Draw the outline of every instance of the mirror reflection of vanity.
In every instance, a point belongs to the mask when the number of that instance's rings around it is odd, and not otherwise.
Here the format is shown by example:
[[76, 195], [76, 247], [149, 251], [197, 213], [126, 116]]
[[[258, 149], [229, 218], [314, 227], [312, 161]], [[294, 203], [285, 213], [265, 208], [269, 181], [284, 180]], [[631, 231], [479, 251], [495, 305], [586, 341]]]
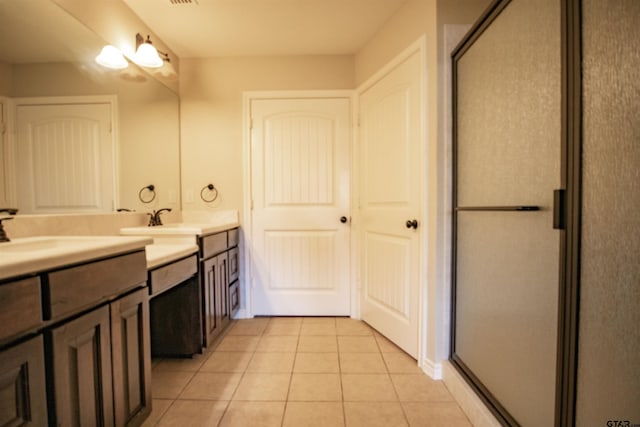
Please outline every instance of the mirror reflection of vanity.
[[[143, 211], [164, 207], [180, 209], [179, 130], [179, 99], [177, 94], [132, 63], [124, 71], [106, 70], [93, 61], [106, 42], [50, 0], [0, 0], [0, 117], [6, 131], [0, 134], [0, 204], [19, 208], [22, 213], [109, 212], [121, 208]], [[107, 114], [103, 120], [86, 131], [89, 136], [104, 132], [102, 142], [84, 146], [85, 137], [70, 138], [57, 136], [64, 132], [64, 127], [46, 126], [49, 114], [67, 117], [83, 116], [97, 105], [106, 105], [98, 114]], [[151, 184], [155, 186], [156, 197], [150, 204], [143, 204], [139, 199], [139, 190]], [[89, 170], [74, 170], [77, 157], [88, 157]], [[34, 144], [33, 134], [42, 135]]]

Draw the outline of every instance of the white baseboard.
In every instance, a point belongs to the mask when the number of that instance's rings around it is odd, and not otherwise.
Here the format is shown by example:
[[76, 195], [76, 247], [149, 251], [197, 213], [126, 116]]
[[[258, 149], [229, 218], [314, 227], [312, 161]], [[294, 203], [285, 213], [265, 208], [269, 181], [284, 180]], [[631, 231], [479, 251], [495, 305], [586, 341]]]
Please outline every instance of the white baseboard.
[[428, 359], [423, 359], [421, 366], [421, 369], [430, 377], [435, 380], [440, 380], [443, 378], [442, 373], [442, 363], [436, 363]]
[[491, 412], [459, 373], [448, 360], [441, 363], [443, 378], [446, 386], [457, 402], [469, 419], [474, 427], [501, 427], [501, 425]]
[[246, 309], [242, 308], [240, 309], [239, 309], [233, 317], [233, 319], [245, 319], [249, 318], [247, 314], [247, 313]]

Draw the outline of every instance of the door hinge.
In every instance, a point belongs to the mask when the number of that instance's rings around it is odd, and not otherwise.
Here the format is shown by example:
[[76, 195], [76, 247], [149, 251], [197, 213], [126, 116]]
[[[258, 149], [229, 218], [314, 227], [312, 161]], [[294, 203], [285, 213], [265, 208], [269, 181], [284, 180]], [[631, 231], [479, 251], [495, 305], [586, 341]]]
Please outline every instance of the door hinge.
[[250, 131], [251, 130], [253, 129], [254, 123], [253, 118], [250, 118], [249, 127]]
[[0, 122], [0, 134], [5, 134], [6, 130], [6, 126], [5, 122]]
[[253, 210], [254, 208], [254, 201], [252, 198], [250, 204], [250, 209]]

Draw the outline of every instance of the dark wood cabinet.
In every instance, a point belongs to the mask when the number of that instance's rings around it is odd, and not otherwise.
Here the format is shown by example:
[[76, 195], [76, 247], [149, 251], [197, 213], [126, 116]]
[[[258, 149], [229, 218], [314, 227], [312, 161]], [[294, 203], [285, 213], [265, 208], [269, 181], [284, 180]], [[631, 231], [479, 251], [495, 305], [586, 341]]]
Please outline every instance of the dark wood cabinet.
[[228, 273], [227, 266], [228, 260], [226, 251], [202, 262], [202, 267], [204, 291], [204, 304], [203, 308], [204, 316], [204, 346], [210, 346], [226, 325], [230, 319], [230, 314], [228, 304]]
[[239, 252], [237, 246], [228, 251], [228, 260], [229, 282], [230, 284], [236, 281], [239, 277], [239, 265], [240, 267], [239, 258]]
[[146, 277], [146, 262], [143, 251], [133, 253], [46, 273], [45, 287], [51, 299], [44, 299], [45, 313], [51, 313], [51, 325], [44, 329], [49, 425], [70, 426], [140, 426], [151, 410], [151, 369], [148, 289], [145, 285]]
[[[229, 313], [230, 317], [234, 315], [239, 310], [240, 304], [240, 290], [239, 285], [240, 265], [239, 252], [238, 247], [233, 247], [228, 252], [228, 270], [229, 278], [228, 299]], [[234, 242], [237, 246], [237, 232], [234, 240], [229, 236], [230, 245]]]
[[116, 426], [137, 426], [141, 424], [151, 411], [151, 368], [149, 314], [149, 305], [147, 288], [143, 288], [110, 304], [111, 328], [111, 340], [113, 375], [114, 412]]
[[[197, 353], [201, 352], [203, 343], [202, 337], [201, 294], [200, 285], [197, 274], [192, 276], [162, 293], [156, 296], [152, 296], [150, 302], [151, 342], [151, 355], [161, 357], [189, 357]], [[194, 264], [198, 263], [194, 259]]]
[[199, 237], [200, 255], [200, 273], [203, 298], [202, 302], [203, 324], [203, 344], [206, 348], [211, 345], [230, 321], [233, 314], [239, 309], [240, 301], [239, 283], [240, 261], [238, 248], [239, 236], [239, 228]]
[[0, 283], [0, 324], [8, 325], [0, 333], [0, 426], [140, 426], [151, 412], [151, 371], [149, 309], [149, 291], [146, 285], [147, 276], [145, 251], [136, 251], [39, 273], [35, 276]]
[[230, 313], [232, 316], [237, 312], [238, 308], [239, 310], [240, 302], [239, 281], [237, 279], [235, 282], [229, 285], [229, 305]]
[[109, 426], [114, 425], [112, 370], [111, 355], [110, 313], [109, 306], [103, 306], [49, 331], [47, 336], [49, 341], [48, 348], [51, 354], [52, 371], [49, 372], [53, 393], [50, 394], [51, 424], [59, 426]]
[[44, 348], [42, 335], [0, 351], [0, 426], [47, 426], [46, 382], [45, 373]]

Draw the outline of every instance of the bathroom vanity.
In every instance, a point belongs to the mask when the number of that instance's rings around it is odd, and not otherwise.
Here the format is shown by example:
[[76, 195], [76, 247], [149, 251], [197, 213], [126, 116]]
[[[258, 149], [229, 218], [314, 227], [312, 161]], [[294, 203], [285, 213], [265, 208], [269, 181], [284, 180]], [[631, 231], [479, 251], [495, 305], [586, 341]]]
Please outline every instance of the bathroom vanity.
[[145, 247], [152, 239], [140, 237], [94, 236], [58, 236], [15, 239], [0, 245], [0, 381], [0, 425], [140, 425], [151, 410], [151, 372], [147, 277]]
[[[188, 357], [203, 350], [201, 337], [202, 325], [200, 307], [200, 291], [198, 271], [198, 245], [192, 244], [169, 245], [155, 244], [147, 246], [147, 261], [150, 301], [151, 347], [152, 356]], [[160, 253], [165, 253], [167, 257], [163, 260], [159, 259]]]
[[[154, 354], [184, 356], [188, 353], [162, 350], [185, 344], [180, 342], [180, 337], [172, 337], [169, 317], [175, 315], [176, 322], [186, 322], [184, 317], [198, 312], [201, 327], [197, 335], [201, 346], [209, 347], [226, 327], [240, 306], [239, 272], [240, 268], [239, 255], [239, 225], [237, 220], [212, 223], [177, 223], [154, 227], [129, 227], [120, 229], [120, 233], [126, 235], [139, 235], [152, 236], [157, 243], [176, 238], [186, 238], [196, 245], [197, 256], [182, 260], [184, 272], [179, 279], [186, 279], [193, 269], [193, 260], [197, 258], [197, 270], [199, 278], [197, 297], [198, 301], [197, 308], [193, 307], [193, 300], [196, 294], [192, 280], [176, 286], [173, 297], [161, 295], [157, 297], [152, 295], [158, 279], [154, 276], [154, 270], [150, 267], [150, 278], [152, 297], [152, 343], [168, 340], [173, 344], [159, 345], [157, 353], [154, 343]], [[177, 298], [191, 308], [178, 314], [175, 309]], [[189, 320], [187, 329], [181, 330], [182, 339], [186, 339], [184, 330], [188, 331], [190, 341], [192, 328]], [[173, 269], [178, 267], [167, 264], [167, 267]]]

